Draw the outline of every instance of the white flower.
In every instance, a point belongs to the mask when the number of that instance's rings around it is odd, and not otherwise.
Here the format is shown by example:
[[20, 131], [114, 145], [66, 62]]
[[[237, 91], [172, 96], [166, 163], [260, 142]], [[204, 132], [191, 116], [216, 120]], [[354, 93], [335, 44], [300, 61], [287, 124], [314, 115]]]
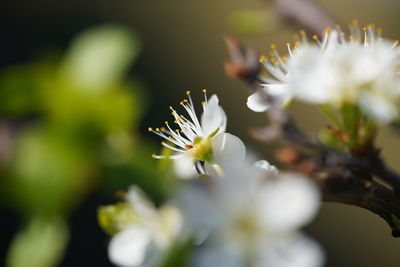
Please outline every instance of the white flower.
[[[393, 42], [381, 38], [380, 33], [372, 24], [362, 29], [354, 23], [351, 27], [351, 34], [348, 38], [338, 29], [325, 31], [321, 41], [317, 36], [313, 36], [314, 42], [310, 42], [305, 35], [305, 32], [300, 32], [300, 40], [296, 42], [293, 49], [288, 43], [288, 57], [281, 57], [274, 46], [271, 59], [262, 62], [270, 75], [260, 77], [265, 81], [264, 90], [273, 97], [278, 104], [289, 101], [293, 98], [315, 104], [329, 104], [336, 107], [346, 104], [356, 104], [368, 115], [377, 121], [384, 123], [395, 119], [398, 115], [397, 106], [399, 102], [400, 90], [400, 50], [397, 46], [397, 41]], [[256, 93], [248, 98], [248, 107], [255, 111], [265, 111], [269, 105]]]
[[190, 90], [186, 92], [188, 99], [185, 99], [180, 103], [187, 113], [188, 117], [179, 114], [174, 108], [170, 107], [173, 116], [179, 129], [173, 129], [167, 121], [165, 123], [166, 127], [156, 128], [154, 131], [152, 127], [148, 130], [167, 140], [162, 142], [163, 146], [173, 150], [175, 154], [168, 156], [152, 154], [154, 158], [161, 159], [167, 158], [176, 160], [175, 168], [178, 175], [182, 177], [190, 177], [195, 175], [195, 164], [200, 162], [208, 164], [220, 170], [220, 165], [224, 162], [232, 160], [239, 160], [244, 158], [245, 150], [242, 141], [238, 138], [225, 132], [227, 120], [226, 114], [219, 105], [218, 97], [214, 95], [207, 100], [206, 94], [206, 90], [203, 90], [205, 99], [202, 103], [203, 111], [200, 121], [196, 114], [194, 105], [190, 95]]
[[[320, 201], [320, 195], [315, 185], [306, 178], [296, 174], [278, 174], [276, 170], [264, 161], [251, 166], [239, 165], [226, 169], [224, 179], [212, 180], [215, 184], [205, 192], [197, 188], [186, 194], [182, 210], [186, 222], [193, 229], [204, 232], [204, 228], [209, 227], [209, 236], [197, 253], [193, 265], [197, 267], [214, 266], [235, 266], [239, 267], [246, 266], [252, 261], [252, 266], [277, 267], [297, 266], [306, 267], [317, 267], [323, 264], [323, 255], [318, 245], [298, 233], [298, 229], [309, 222], [315, 215], [318, 209]], [[202, 191], [204, 196], [200, 197]], [[196, 197], [191, 199], [191, 195]]]
[[181, 229], [181, 218], [180, 213], [176, 207], [165, 205], [158, 209], [155, 208], [153, 204], [146, 199], [139, 188], [132, 186], [127, 195], [127, 200], [131, 205], [133, 212], [133, 219], [130, 219], [129, 223], [125, 222], [121, 222], [121, 229], [117, 234], [113, 236], [108, 248], [109, 257], [112, 263], [118, 266], [130, 267], [143, 266], [151, 266], [160, 261], [161, 256], [174, 241]]

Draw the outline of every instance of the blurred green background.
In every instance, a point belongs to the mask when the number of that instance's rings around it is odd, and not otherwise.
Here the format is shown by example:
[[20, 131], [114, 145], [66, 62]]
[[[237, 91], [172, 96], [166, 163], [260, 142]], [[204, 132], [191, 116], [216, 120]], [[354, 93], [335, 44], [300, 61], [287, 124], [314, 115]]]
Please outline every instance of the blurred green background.
[[[1, 135], [11, 134], [2, 128], [11, 123], [13, 132], [23, 129], [27, 136], [19, 138], [22, 159], [12, 161], [24, 164], [14, 168], [26, 173], [10, 175], [29, 180], [32, 169], [29, 164], [51, 161], [61, 156], [60, 162], [69, 162], [71, 168], [63, 166], [43, 173], [50, 175], [61, 172], [75, 177], [77, 184], [68, 184], [69, 191], [62, 191], [73, 203], [60, 200], [63, 207], [48, 205], [45, 211], [35, 209], [34, 202], [47, 203], [40, 196], [47, 183], [35, 188], [17, 187], [19, 179], [6, 180], [9, 167], [3, 162], [0, 193], [0, 265], [4, 264], [8, 247], [13, 236], [21, 229], [26, 229], [25, 236], [47, 232], [43, 236], [61, 247], [66, 246], [66, 252], [59, 266], [109, 266], [106, 253], [107, 237], [99, 228], [96, 218], [97, 205], [116, 202], [115, 191], [131, 183], [140, 183], [159, 200], [164, 193], [161, 185], [166, 181], [159, 181], [162, 176], [149, 172], [156, 164], [149, 156], [159, 150], [158, 139], [146, 132], [148, 126], [156, 127], [169, 117], [168, 107], [182, 99], [186, 89], [192, 89], [194, 97], [200, 99], [201, 89], [206, 88], [212, 93], [217, 93], [228, 116], [228, 131], [242, 138], [256, 152], [273, 162], [273, 146], [259, 143], [248, 136], [248, 129], [253, 126], [260, 126], [266, 123], [264, 115], [254, 113], [247, 109], [245, 103], [248, 93], [243, 85], [226, 77], [223, 66], [227, 54], [222, 37], [226, 34], [235, 34], [247, 45], [267, 54], [270, 43], [283, 46], [297, 28], [284, 25], [273, 10], [271, 2], [260, 0], [210, 0], [196, 1], [192, 0], [148, 1], [127, 0], [109, 1], [102, 0], [84, 1], [31, 1], [13, 0], [0, 3], [0, 65], [3, 69], [23, 63], [40, 62], [40, 65], [19, 65], [18, 73], [22, 72], [27, 81], [17, 77], [6, 78], [21, 88], [26, 88], [24, 83], [37, 84], [40, 73], [51, 74], [52, 83], [42, 87], [46, 88], [47, 102], [26, 107], [28, 116], [24, 116], [23, 110], [13, 114], [3, 105], [0, 109]], [[318, 217], [306, 230], [319, 241], [326, 251], [329, 266], [400, 266], [400, 240], [392, 238], [384, 221], [365, 210], [336, 204], [324, 204]], [[106, 23], [114, 23], [124, 26], [124, 31], [133, 31], [139, 40], [121, 41], [138, 52], [132, 65], [123, 65], [107, 88], [124, 101], [116, 101], [107, 94], [99, 93], [98, 102], [89, 105], [85, 96], [79, 95], [80, 100], [50, 89], [63, 87], [64, 82], [59, 73], [68, 73], [63, 66], [73, 58], [71, 43], [84, 30]], [[384, 29], [384, 36], [397, 40], [400, 35], [398, 13], [400, 2], [393, 0], [320, 0], [318, 1], [346, 25], [355, 17], [362, 23], [374, 23]], [[292, 112], [303, 127], [311, 133], [325, 123], [324, 118], [313, 107], [297, 104], [292, 107]], [[400, 171], [398, 155], [399, 143], [391, 129], [384, 129], [380, 134], [378, 142], [383, 148], [384, 156], [392, 167]], [[8, 98], [13, 91], [3, 83], [0, 89], [0, 103], [9, 103]], [[92, 132], [80, 126], [80, 118], [83, 125], [97, 125]], [[6, 153], [7, 145], [2, 143], [0, 158]], [[28, 88], [18, 99], [30, 97]], [[66, 224], [70, 225], [69, 243], [65, 237], [67, 230]], [[20, 237], [19, 246], [30, 246]], [[36, 192], [37, 198], [30, 200], [31, 192]], [[113, 107], [109, 103], [122, 103], [120, 107]], [[28, 266], [23, 262], [13, 266]], [[11, 196], [18, 195], [18, 202]], [[87, 178], [79, 180], [79, 174]], [[66, 118], [73, 119], [71, 125]], [[121, 55], [127, 58], [134, 55]]]

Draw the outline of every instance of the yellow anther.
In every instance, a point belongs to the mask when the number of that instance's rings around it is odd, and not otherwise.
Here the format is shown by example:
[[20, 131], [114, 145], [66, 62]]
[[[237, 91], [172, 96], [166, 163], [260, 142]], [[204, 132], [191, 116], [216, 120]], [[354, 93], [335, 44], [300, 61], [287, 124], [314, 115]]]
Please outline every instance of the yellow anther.
[[156, 154], [152, 154], [151, 156], [152, 158], [156, 158], [158, 156]]
[[161, 132], [163, 132], [167, 130], [163, 127], [160, 128]]
[[208, 91], [205, 89], [203, 89], [202, 92], [205, 93]]
[[174, 123], [178, 124], [178, 120], [175, 120]]
[[363, 27], [363, 31], [366, 31], [367, 29], [367, 27]]
[[316, 39], [317, 41], [318, 37], [317, 35], [313, 35], [312, 37], [315, 41]]
[[169, 122], [167, 121], [165, 121], [165, 123], [167, 126]]
[[148, 129], [149, 132], [152, 132], [153, 130], [150, 126]]
[[186, 99], [184, 99], [183, 102], [186, 103], [189, 101]]
[[328, 33], [331, 32], [331, 28], [329, 27], [328, 27], [324, 29], [324, 33]]
[[177, 132], [179, 132], [179, 129], [174, 130]]
[[306, 31], [302, 29], [299, 31], [300, 36], [301, 35], [306, 35]]
[[204, 101], [202, 101], [201, 104], [204, 105], [207, 103]]
[[184, 116], [182, 115], [179, 116], [182, 118], [184, 118]]
[[171, 106], [168, 108], [171, 110], [173, 110], [173, 107]]
[[186, 92], [187, 95], [190, 95], [191, 93], [190, 89], [189, 91], [188, 89]]
[[286, 46], [291, 46], [291, 44], [292, 43], [288, 42], [287, 41]]
[[275, 49], [276, 47], [276, 45], [275, 44], [271, 44], [270, 47], [271, 49]]
[[264, 56], [260, 56], [259, 61], [260, 62], [264, 62], [267, 58]]
[[156, 132], [159, 132], [161, 130], [158, 128], [156, 128]]

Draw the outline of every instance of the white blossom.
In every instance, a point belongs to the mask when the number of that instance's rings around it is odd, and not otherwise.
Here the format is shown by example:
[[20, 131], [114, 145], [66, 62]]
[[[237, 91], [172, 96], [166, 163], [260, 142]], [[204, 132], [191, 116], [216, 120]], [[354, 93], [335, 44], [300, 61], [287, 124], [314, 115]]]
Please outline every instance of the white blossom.
[[203, 112], [200, 119], [197, 117], [194, 104], [190, 95], [191, 91], [187, 91], [187, 98], [180, 103], [186, 112], [188, 117], [181, 115], [172, 107], [170, 107], [173, 116], [178, 127], [177, 129], [173, 129], [167, 120], [164, 127], [158, 128], [148, 128], [152, 132], [166, 140], [162, 142], [163, 146], [174, 151], [174, 155], [157, 155], [153, 154], [153, 157], [159, 159], [171, 159], [175, 160], [175, 170], [179, 177], [186, 178], [192, 177], [196, 174], [194, 162], [202, 162], [212, 167], [218, 172], [222, 171], [220, 165], [228, 161], [238, 161], [243, 160], [245, 152], [244, 145], [240, 139], [230, 134], [225, 133], [227, 120], [224, 110], [220, 107], [218, 97], [213, 94], [207, 101], [206, 90], [203, 90], [205, 99], [202, 103], [203, 108]]
[[162, 259], [162, 255], [175, 240], [181, 229], [182, 224], [181, 217], [179, 210], [173, 206], [165, 205], [157, 210], [152, 203], [148, 201], [138, 187], [132, 186], [127, 194], [127, 200], [130, 204], [134, 215], [129, 221], [121, 223], [121, 230], [111, 239], [108, 249], [109, 258], [112, 263], [118, 266], [128, 267], [151, 266], [157, 263]]
[[206, 189], [195, 187], [184, 193], [182, 210], [185, 222], [191, 230], [204, 233], [208, 227], [208, 236], [195, 255], [193, 265], [197, 267], [215, 266], [228, 267], [235, 266], [239, 267], [246, 266], [283, 267], [291, 266], [306, 267], [315, 267], [322, 266], [324, 257], [318, 245], [298, 232], [299, 228], [308, 223], [315, 215], [319, 207], [320, 195], [315, 185], [309, 179], [297, 174], [278, 174], [277, 170], [264, 161], [251, 166], [241, 164], [225, 169], [225, 178], [213, 180], [212, 186]]
[[[274, 45], [270, 60], [263, 60], [264, 65], [269, 74], [261, 77], [264, 82], [264, 90], [271, 95], [277, 104], [288, 102], [292, 98], [315, 104], [329, 104], [336, 107], [346, 104], [357, 104], [366, 114], [378, 122], [385, 123], [394, 120], [398, 115], [398, 107], [400, 92], [400, 75], [399, 71], [400, 63], [400, 50], [395, 42], [381, 38], [380, 33], [372, 24], [362, 29], [356, 24], [352, 24], [349, 38], [339, 29], [324, 31], [321, 41], [317, 36], [313, 36], [314, 41], [308, 41], [304, 31], [300, 32], [299, 40], [295, 42], [294, 48], [288, 43], [288, 56], [280, 56]], [[264, 111], [270, 106], [256, 93], [249, 97], [247, 104], [249, 108], [255, 111]]]

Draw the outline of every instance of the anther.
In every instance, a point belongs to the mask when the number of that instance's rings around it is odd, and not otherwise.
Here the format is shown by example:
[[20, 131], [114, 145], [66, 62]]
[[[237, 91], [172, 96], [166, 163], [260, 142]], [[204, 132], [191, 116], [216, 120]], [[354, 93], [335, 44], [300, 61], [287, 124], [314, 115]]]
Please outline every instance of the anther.
[[186, 93], [188, 95], [192, 94], [191, 93], [191, 91], [187, 90]]
[[148, 129], [149, 132], [152, 132], [153, 130], [150, 126]]
[[205, 93], [208, 91], [205, 89], [203, 89], [202, 92]]

